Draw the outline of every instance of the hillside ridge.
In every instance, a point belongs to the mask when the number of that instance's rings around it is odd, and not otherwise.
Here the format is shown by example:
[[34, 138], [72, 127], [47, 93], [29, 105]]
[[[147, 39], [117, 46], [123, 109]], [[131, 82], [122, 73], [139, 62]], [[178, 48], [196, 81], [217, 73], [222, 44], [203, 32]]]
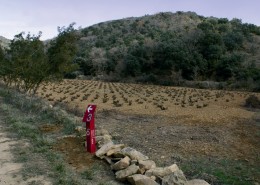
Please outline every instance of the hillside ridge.
[[[249, 79], [254, 81], [254, 83], [260, 79], [259, 65], [260, 57], [260, 27], [248, 23], [244, 23], [239, 19], [233, 19], [209, 17], [200, 16], [193, 12], [165, 12], [152, 15], [148, 15], [104, 22], [79, 30], [78, 52], [74, 62], [80, 66], [79, 71], [66, 77], [74, 77], [80, 74], [94, 76], [100, 79], [119, 81], [129, 81], [145, 83], [155, 83], [165, 85], [178, 85], [182, 80], [197, 81], [214, 81], [223, 82], [230, 81], [234, 82], [241, 81], [246, 84]], [[242, 82], [235, 85], [239, 86]]]

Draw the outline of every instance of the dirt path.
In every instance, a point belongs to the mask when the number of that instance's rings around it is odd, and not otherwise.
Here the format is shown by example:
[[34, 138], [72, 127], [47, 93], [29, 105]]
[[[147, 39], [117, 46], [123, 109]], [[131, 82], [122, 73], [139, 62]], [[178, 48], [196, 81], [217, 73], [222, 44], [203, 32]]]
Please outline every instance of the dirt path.
[[45, 177], [41, 176], [39, 176], [31, 178], [25, 180], [22, 175], [23, 164], [21, 163], [17, 163], [15, 162], [15, 158], [11, 151], [12, 151], [13, 147], [28, 147], [28, 143], [19, 141], [15, 140], [17, 139], [11, 138], [6, 132], [3, 123], [3, 116], [0, 112], [0, 184], [3, 185], [18, 185], [16, 184], [23, 185], [33, 184], [46, 185], [51, 185], [52, 183], [48, 181]]

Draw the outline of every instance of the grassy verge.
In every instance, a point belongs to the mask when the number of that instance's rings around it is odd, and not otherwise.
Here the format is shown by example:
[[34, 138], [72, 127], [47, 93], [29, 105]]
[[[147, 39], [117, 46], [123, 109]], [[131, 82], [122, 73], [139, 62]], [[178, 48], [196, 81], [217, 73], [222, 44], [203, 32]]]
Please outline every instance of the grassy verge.
[[187, 161], [182, 161], [180, 167], [190, 179], [194, 179], [199, 178], [204, 179], [211, 184], [218, 185], [253, 185], [260, 180], [255, 177], [260, 177], [260, 173], [259, 160], [257, 160], [255, 164], [250, 164], [244, 160], [236, 160], [216, 158], [200, 158], [196, 157], [195, 159]]
[[[13, 137], [19, 140], [27, 141], [30, 144], [26, 147], [17, 146], [12, 150], [17, 162], [21, 162], [25, 165], [22, 171], [23, 178], [26, 179], [42, 175], [49, 178], [54, 185], [72, 185], [95, 184], [99, 185], [104, 184], [113, 184], [112, 182], [106, 181], [107, 178], [101, 178], [100, 174], [104, 175], [104, 167], [98, 163], [86, 169], [82, 173], [72, 169], [66, 162], [63, 155], [52, 148], [56, 142], [58, 137], [66, 135], [73, 134], [76, 122], [75, 118], [59, 108], [53, 108], [43, 101], [34, 97], [29, 97], [11, 90], [7, 90], [0, 86], [0, 94], [1, 100], [0, 109], [2, 118], [3, 118], [6, 129]], [[52, 133], [45, 133], [41, 131], [40, 127], [47, 124], [50, 125], [60, 125], [62, 129], [58, 132]]]

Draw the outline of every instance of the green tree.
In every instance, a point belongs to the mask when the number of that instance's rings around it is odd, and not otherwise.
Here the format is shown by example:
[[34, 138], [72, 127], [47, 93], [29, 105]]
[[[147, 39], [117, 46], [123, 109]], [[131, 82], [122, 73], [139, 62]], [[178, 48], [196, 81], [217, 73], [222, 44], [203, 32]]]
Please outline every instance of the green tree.
[[4, 64], [3, 66], [4, 62], [4, 58], [5, 58], [4, 52], [1, 46], [0, 47], [0, 76], [1, 78], [4, 72], [4, 68], [3, 70]]
[[130, 55], [127, 55], [125, 62], [126, 62], [126, 66], [125, 73], [127, 77], [129, 75], [134, 77], [138, 75], [139, 73], [140, 75], [141, 70], [141, 66], [138, 60], [135, 56], [128, 54]]
[[62, 79], [66, 73], [69, 73], [76, 70], [78, 67], [78, 65], [72, 62], [75, 56], [77, 51], [76, 42], [78, 39], [78, 37], [74, 28], [74, 22], [67, 27], [58, 27], [58, 36], [50, 42], [47, 52], [50, 68], [50, 73], [52, 76], [52, 78], [58, 79]]
[[24, 33], [21, 33], [15, 36], [11, 42], [10, 47], [7, 51], [7, 56], [9, 57], [5, 60], [5, 64], [4, 79], [8, 85], [14, 84], [18, 89], [27, 92], [35, 92], [39, 86], [39, 85], [49, 76], [45, 74], [48, 73], [49, 67], [46, 56], [44, 50], [44, 45], [41, 40], [40, 42], [41, 32], [37, 35], [32, 35], [31, 36], [29, 32], [24, 38]]
[[243, 43], [243, 35], [239, 32], [228, 32], [223, 38], [224, 43], [227, 49], [227, 50], [231, 51], [236, 50], [242, 47]]

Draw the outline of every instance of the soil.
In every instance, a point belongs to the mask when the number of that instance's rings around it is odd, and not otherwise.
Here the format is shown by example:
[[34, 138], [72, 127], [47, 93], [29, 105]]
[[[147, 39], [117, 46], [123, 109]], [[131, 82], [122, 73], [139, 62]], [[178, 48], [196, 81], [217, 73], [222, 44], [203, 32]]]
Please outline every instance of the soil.
[[76, 170], [79, 171], [85, 170], [86, 167], [90, 168], [92, 167], [94, 163], [100, 162], [94, 155], [87, 152], [86, 151], [84, 148], [85, 140], [83, 137], [65, 137], [67, 138], [60, 139], [53, 148], [54, 149], [63, 153], [67, 162]]
[[41, 132], [46, 133], [58, 132], [59, 131], [63, 128], [62, 127], [61, 125], [51, 125], [45, 124], [47, 125], [41, 125], [39, 128]]
[[[245, 161], [249, 165], [260, 166], [260, 162], [259, 158], [260, 152], [260, 111], [243, 108], [246, 98], [253, 94], [260, 98], [260, 94], [258, 93], [212, 90], [206, 90], [187, 88], [172, 87], [150, 86], [131, 84], [109, 83], [92, 81], [74, 80], [67, 80], [57, 84], [50, 84], [41, 87], [38, 95], [49, 100], [52, 105], [62, 104], [79, 115], [83, 115], [88, 104], [97, 104], [96, 121], [96, 126], [108, 130], [116, 143], [123, 143], [142, 152], [155, 161], [160, 166], [165, 166], [174, 163], [182, 164], [183, 162], [199, 158], [206, 159], [210, 161], [219, 160]], [[83, 165], [88, 165], [95, 161], [92, 157], [85, 153], [83, 147], [84, 138], [71, 138], [61, 141], [59, 150], [65, 153], [69, 163], [77, 169], [82, 168], [82, 161], [88, 161]], [[251, 181], [260, 182], [260, 174], [256, 173]], [[74, 152], [68, 152], [69, 149]]]

